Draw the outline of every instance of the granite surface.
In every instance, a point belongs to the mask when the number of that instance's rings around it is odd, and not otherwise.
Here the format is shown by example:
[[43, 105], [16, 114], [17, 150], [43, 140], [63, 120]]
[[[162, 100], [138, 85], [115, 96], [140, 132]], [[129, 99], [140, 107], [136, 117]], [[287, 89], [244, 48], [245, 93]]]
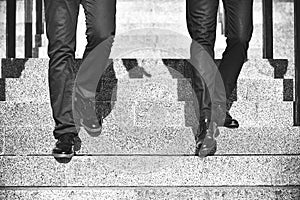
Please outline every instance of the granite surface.
[[[82, 139], [81, 150], [77, 153], [80, 155], [92, 154], [96, 155], [101, 154], [108, 154], [112, 155], [121, 154], [139, 154], [190, 155], [194, 154], [195, 146], [194, 135], [197, 132], [195, 128], [165, 126], [159, 127], [147, 127], [143, 128], [135, 126], [121, 127], [117, 125], [109, 126], [105, 123], [102, 132], [98, 137], [92, 137], [82, 128], [78, 136]], [[220, 135], [217, 139], [218, 143], [218, 149], [215, 155], [249, 155], [260, 154], [267, 155], [300, 154], [300, 127], [240, 127], [239, 129], [233, 130], [225, 128], [220, 128]], [[55, 142], [52, 132], [53, 126], [41, 126], [23, 127], [13, 126], [0, 129], [0, 149], [3, 155], [50, 155]]]
[[68, 199], [77, 200], [87, 199], [94, 200], [145, 200], [162, 199], [185, 200], [195, 199], [202, 200], [275, 200], [298, 200], [300, 196], [300, 190], [296, 187], [220, 187], [216, 188], [212, 187], [180, 187], [176, 188], [168, 187], [149, 187], [127, 188], [94, 188], [90, 189], [78, 188], [53, 188], [40, 189], [23, 189], [13, 190], [9, 189], [5, 190], [0, 190], [0, 198], [13, 200], [17, 200], [21, 199], [26, 200], [64, 200]]
[[[96, 101], [119, 101], [117, 100], [127, 101], [191, 101], [195, 100], [195, 95], [191, 85], [191, 80], [183, 78], [178, 79], [168, 78], [161, 78], [137, 79], [100, 79], [96, 96]], [[233, 94], [235, 101], [236, 99], [243, 101], [272, 102], [293, 101], [293, 79], [270, 79], [249, 79], [244, 77], [239, 79], [237, 83], [237, 93]], [[0, 86], [5, 92], [3, 90], [3, 100], [10, 102], [17, 102], [36, 101], [49, 102], [49, 90], [48, 81], [45, 77], [41, 77], [39, 80], [33, 81], [30, 79], [17, 79], [7, 78], [1, 85], [1, 78], [0, 81]]]
[[[103, 122], [109, 124], [118, 124], [124, 126], [135, 124], [141, 127], [147, 127], [152, 120], [154, 115], [158, 118], [155, 121], [159, 126], [163, 124], [169, 126], [191, 126], [195, 125], [196, 117], [194, 103], [189, 101], [184, 102], [182, 101], [177, 102], [157, 101], [148, 102], [144, 101], [138, 101], [134, 102], [128, 101], [119, 101], [115, 102], [106, 102], [107, 104], [100, 102], [96, 104], [98, 113], [102, 112], [106, 117]], [[261, 126], [274, 127], [278, 127], [293, 126], [293, 102], [267, 102], [236, 101], [232, 106], [230, 112], [232, 116], [239, 120], [242, 127], [248, 127], [252, 126], [257, 127]], [[14, 103], [12, 102], [0, 102], [0, 118], [1, 116], [0, 126], [35, 126], [38, 124], [52, 124], [52, 112], [49, 103], [33, 102]], [[151, 124], [156, 126], [153, 121]]]
[[[104, 78], [108, 77], [111, 78], [115, 76], [117, 78], [139, 78], [141, 77], [131, 77], [129, 72], [134, 73], [131, 69], [135, 67], [139, 67], [136, 70], [143, 74], [144, 78], [150, 77], [155, 78], [161, 77], [168, 78], [172, 77], [175, 78], [181, 78], [183, 77], [190, 78], [191, 74], [189, 70], [190, 64], [186, 61], [182, 59], [176, 59], [169, 57], [169, 59], [153, 58], [138, 58], [134, 59], [113, 59], [113, 65], [109, 66], [103, 76]], [[2, 78], [31, 78], [48, 77], [48, 65], [49, 59], [46, 58], [42, 59], [33, 58], [29, 59], [1, 59]], [[249, 59], [243, 66], [241, 73], [239, 77], [241, 78], [264, 79], [283, 78], [286, 73], [293, 63], [291, 61], [284, 59], [266, 60], [268, 59]], [[77, 60], [76, 69], [82, 60]], [[147, 50], [137, 50], [142, 53]], [[220, 62], [217, 59], [216, 62]]]
[[210, 157], [203, 159], [193, 156], [128, 156], [75, 156], [69, 164], [60, 164], [55, 161], [52, 156], [6, 156], [0, 157], [1, 173], [0, 182], [2, 186], [115, 186], [215, 186], [255, 186], [260, 185], [271, 186], [300, 185], [300, 163], [300, 156], [220, 156]]

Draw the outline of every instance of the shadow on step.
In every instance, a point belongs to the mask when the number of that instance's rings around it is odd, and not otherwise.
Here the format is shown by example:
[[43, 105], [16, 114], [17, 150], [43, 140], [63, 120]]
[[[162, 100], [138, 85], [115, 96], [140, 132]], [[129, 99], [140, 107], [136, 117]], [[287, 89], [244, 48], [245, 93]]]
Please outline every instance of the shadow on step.
[[[106, 70], [100, 78], [98, 82], [97, 88], [95, 96], [96, 104], [96, 113], [99, 118], [102, 117], [103, 119], [107, 117], [111, 112], [114, 106], [114, 103], [117, 99], [116, 95], [117, 87], [117, 80], [115, 72], [113, 67], [113, 63], [111, 63], [106, 69]], [[77, 73], [82, 61], [81, 59], [77, 59], [76, 62], [74, 71]]]
[[28, 58], [16, 59], [11, 59], [5, 58], [7, 59], [1, 59], [0, 70], [1, 70], [0, 87], [0, 101], [6, 101], [5, 86], [5, 78], [19, 78], [22, 74], [23, 70], [25, 69], [25, 65], [28, 60]]

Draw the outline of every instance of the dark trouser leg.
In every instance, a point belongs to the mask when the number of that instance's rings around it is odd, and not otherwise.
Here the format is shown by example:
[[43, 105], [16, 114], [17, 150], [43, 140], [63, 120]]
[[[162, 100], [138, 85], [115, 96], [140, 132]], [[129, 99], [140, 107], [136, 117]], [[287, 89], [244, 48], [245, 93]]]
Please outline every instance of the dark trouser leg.
[[86, 17], [86, 23], [87, 29], [86, 34], [88, 43], [84, 55], [84, 60], [79, 70], [76, 80], [76, 89], [80, 92], [82, 96], [87, 97], [94, 97], [100, 77], [104, 72], [107, 66], [108, 60], [110, 54], [113, 41], [113, 37], [115, 33], [115, 24], [116, 4], [116, 0], [82, 0], [82, 5], [83, 5]]
[[50, 58], [49, 67], [49, 81], [51, 105], [55, 122], [54, 136], [57, 140], [62, 134], [71, 133], [78, 134], [73, 118], [72, 109], [72, 98], [73, 82], [75, 77], [73, 69], [74, 65], [74, 57], [76, 45], [76, 33], [77, 19], [80, 2], [79, 0], [45, 0], [46, 28], [48, 40], [49, 40], [48, 53]]
[[[218, 70], [213, 60], [214, 56], [214, 47], [216, 31], [216, 22], [219, 0], [187, 0], [187, 23], [189, 32], [193, 41], [191, 45], [191, 63], [193, 64], [194, 76], [194, 89], [200, 105], [200, 117], [211, 117], [212, 105], [217, 103], [222, 104], [225, 100], [225, 92], [223, 84], [221, 77], [218, 73]], [[207, 87], [204, 86], [205, 83]]]
[[225, 10], [226, 22], [226, 28], [227, 46], [223, 54], [222, 60], [219, 69], [223, 79], [226, 91], [227, 98], [229, 98], [235, 86], [243, 64], [247, 57], [247, 52], [253, 29], [253, 18], [252, 14], [253, 0], [223, 0]]
[[186, 13], [188, 30], [190, 35], [192, 39], [198, 43], [210, 54], [213, 59], [214, 57], [214, 46], [216, 34], [216, 27], [217, 13], [219, 2], [219, 0], [186, 0], [187, 11]]

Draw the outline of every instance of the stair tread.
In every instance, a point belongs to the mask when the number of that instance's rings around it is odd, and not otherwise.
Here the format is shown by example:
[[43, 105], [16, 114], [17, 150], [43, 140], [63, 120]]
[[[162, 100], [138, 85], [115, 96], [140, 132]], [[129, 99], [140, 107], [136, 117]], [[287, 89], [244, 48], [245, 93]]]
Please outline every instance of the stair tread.
[[[129, 125], [135, 124], [142, 127], [147, 126], [154, 126], [158, 127], [163, 125], [194, 126], [197, 120], [195, 113], [194, 103], [190, 101], [139, 101], [135, 102], [131, 101], [118, 101], [114, 102], [99, 102], [98, 110], [108, 117], [104, 118], [104, 123], [113, 124], [123, 123]], [[241, 102], [237, 101], [233, 105], [230, 112], [235, 118], [239, 120], [242, 126], [274, 126], [278, 127], [293, 126], [293, 102], [272, 102], [268, 103], [260, 102]], [[16, 125], [20, 126], [40, 124], [53, 124], [52, 113], [49, 102], [24, 102], [20, 103], [8, 102], [0, 102], [0, 117], [2, 120], [0, 126], [12, 126]]]
[[53, 188], [53, 187], [42, 189], [17, 189], [13, 190], [9, 189], [4, 190], [0, 190], [0, 198], [13, 200], [17, 199], [36, 200], [50, 200], [54, 199], [59, 200], [72, 199], [76, 200], [89, 199], [99, 199], [100, 197], [104, 200], [119, 199], [131, 199], [135, 200], [142, 199], [148, 200], [153, 199], [172, 199], [176, 200], [189, 199], [207, 199], [220, 200], [245, 199], [274, 200], [272, 199], [282, 200], [286, 199], [291, 200], [297, 200], [300, 194], [300, 189], [296, 187], [289, 187], [285, 188], [279, 187], [261, 187], [257, 186], [255, 187], [178, 187], [150, 187], [114, 188], [89, 188], [91, 189], [83, 188]]
[[[123, 78], [116, 79], [104, 78], [100, 80], [102, 89], [98, 94], [99, 100], [112, 100], [114, 101], [119, 99], [126, 100], [173, 100], [186, 101], [195, 99], [191, 85], [191, 78], [161, 78], [145, 78], [121, 79]], [[250, 79], [242, 77], [237, 81], [237, 97], [234, 93], [234, 97], [241, 101], [254, 101], [267, 102], [271, 101], [276, 102], [282, 102], [288, 95], [288, 99], [292, 100], [293, 94], [293, 87], [290, 83], [287, 87], [284, 87], [284, 81], [280, 79], [266, 80], [268, 79]], [[49, 101], [49, 89], [48, 82], [45, 77], [40, 79], [36, 79], [34, 82], [30, 79], [26, 78], [9, 78], [5, 79], [5, 100], [10, 102], [39, 101]]]
[[299, 176], [300, 156], [219, 156], [210, 157], [203, 159], [193, 156], [91, 156], [75, 156], [69, 164], [63, 165], [56, 162], [52, 156], [27, 156], [23, 157], [15, 156], [2, 156], [0, 159], [3, 173], [0, 179], [2, 186], [135, 186], [188, 186], [231, 186], [246, 185], [250, 186], [263, 185], [269, 186], [292, 185], [299, 185], [300, 181]]
[[[2, 59], [1, 62], [2, 74], [2, 78], [16, 78], [23, 77], [30, 78], [47, 77], [48, 71], [48, 65], [49, 59], [45, 58], [31, 58], [29, 59]], [[240, 78], [268, 79], [273, 79], [277, 75], [282, 77], [286, 71], [288, 67], [289, 61], [285, 59], [275, 59], [271, 60], [263, 59], [253, 59], [247, 61], [244, 65], [240, 74]], [[138, 58], [137, 56], [136, 60], [132, 59], [130, 61], [127, 59], [129, 65], [135, 66], [142, 67], [144, 70], [152, 75], [152, 78], [160, 77], [172, 77], [169, 71], [166, 66], [167, 65], [176, 69], [179, 70], [177, 77], [181, 77], [180, 72], [184, 74], [186, 69], [191, 67], [185, 59], [168, 58], [164, 59], [160, 58]], [[112, 59], [113, 65], [115, 72], [115, 76], [118, 78], [128, 74], [121, 59]], [[112, 76], [111, 71], [104, 75]], [[78, 59], [77, 68], [80, 61]], [[146, 51], [145, 49], [140, 51]], [[215, 61], [219, 62], [218, 60]], [[164, 65], [163, 60], [165, 63]]]
[[[196, 130], [188, 127], [174, 127], [170, 126], [158, 127], [147, 127], [143, 128], [134, 126], [127, 127], [115, 125], [111, 126], [104, 124], [102, 134], [97, 137], [91, 137], [82, 129], [79, 135], [82, 141], [82, 145], [79, 154], [164, 154], [168, 155], [175, 154], [190, 155], [194, 154], [195, 146], [194, 135]], [[286, 127], [282, 128], [272, 127], [253, 127], [255, 128], [241, 127], [234, 130], [220, 127], [220, 135], [217, 139], [218, 145], [217, 155], [248, 154], [246, 155], [261, 154], [300, 154], [300, 127]], [[7, 155], [23, 155], [50, 154], [55, 142], [52, 132], [54, 126], [41, 125], [43, 126], [22, 127], [10, 126], [0, 131], [4, 133], [0, 138], [0, 154]]]

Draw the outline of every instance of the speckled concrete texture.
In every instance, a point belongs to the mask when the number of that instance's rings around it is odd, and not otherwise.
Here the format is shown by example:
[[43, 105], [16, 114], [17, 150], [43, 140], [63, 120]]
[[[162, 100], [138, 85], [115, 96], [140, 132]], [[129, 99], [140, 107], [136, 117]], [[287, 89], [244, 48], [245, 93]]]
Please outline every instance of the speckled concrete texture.
[[[25, 68], [25, 65], [28, 60], [29, 59], [1, 59], [1, 74], [2, 78], [16, 78], [20, 77], [22, 72]], [[38, 62], [38, 60], [36, 59], [32, 59], [30, 60]], [[31, 62], [31, 65], [34, 65], [34, 62]], [[39, 62], [43, 61], [44, 60], [40, 59]], [[43, 66], [46, 66], [44, 62], [43, 62]]]
[[[141, 127], [166, 125], [169, 126], [193, 126], [196, 120], [194, 114], [186, 111], [195, 110], [194, 103], [189, 101], [185, 102], [181, 101], [177, 102], [157, 101], [150, 102], [146, 101], [132, 102], [118, 101], [107, 106], [107, 105], [102, 104], [97, 108], [99, 113], [101, 111], [109, 115], [104, 119], [104, 123], [126, 126], [134, 124]], [[257, 127], [261, 126], [274, 127], [278, 127], [293, 126], [293, 102], [268, 102], [269, 103], [261, 102], [237, 101], [232, 105], [230, 112], [235, 118], [239, 120], [242, 127], [248, 127], [252, 126]], [[44, 103], [34, 102], [14, 103], [0, 102], [0, 115], [1, 119], [0, 126], [35, 126], [38, 124], [52, 124], [53, 122], [51, 112], [50, 103]]]
[[221, 186], [225, 185], [230, 186], [246, 185], [250, 186], [261, 185], [269, 186], [290, 185], [300, 185], [299, 164], [300, 160], [299, 156], [241, 156], [237, 157], [233, 156], [221, 157], [216, 156], [203, 159], [193, 156], [120, 156], [75, 156], [69, 164], [58, 164], [51, 156], [36, 156], [14, 157], [6, 156], [0, 158], [1, 170], [1, 174], [0, 181], [3, 186], [215, 186]]
[[[150, 78], [148, 79], [101, 79], [100, 83], [101, 85], [96, 95], [96, 100], [101, 101], [116, 101], [120, 100], [133, 101], [189, 101], [195, 100], [195, 98], [190, 79], [168, 79], [164, 78], [158, 79]], [[243, 101], [268, 102], [271, 101], [276, 102], [289, 101], [293, 100], [293, 79], [270, 79], [252, 79], [240, 78], [237, 83], [237, 96], [238, 100]], [[13, 102], [38, 101], [49, 102], [49, 94], [48, 81], [44, 79], [38, 81], [34, 81], [27, 79], [5, 79], [5, 92], [3, 92], [6, 102]]]
[[[52, 117], [52, 113], [50, 103], [28, 102], [18, 103], [14, 103], [0, 102], [0, 115], [1, 119], [0, 126], [35, 126], [39, 124], [49, 125], [54, 124]], [[97, 109], [96, 113], [102, 111], [105, 115], [111, 114], [105, 118], [105, 123], [112, 124], [118, 124], [122, 126], [127, 126], [133, 124], [133, 120], [134, 115], [133, 108], [133, 102], [117, 102], [113, 104], [109, 105], [103, 104], [97, 102], [96, 105]]]
[[80, 188], [60, 189], [54, 188], [36, 189], [28, 190], [24, 189], [0, 191], [0, 195], [5, 199], [15, 200], [19, 199], [28, 200], [62, 200], [69, 199], [80, 200], [84, 199], [97, 200], [141, 200], [163, 199], [184, 200], [192, 199], [205, 200], [237, 200], [241, 199], [246, 200], [295, 200], [299, 199], [300, 192], [298, 188], [294, 187], [287, 188], [283, 187], [262, 187], [264, 188], [256, 187], [221, 187], [217, 188], [209, 187], [183, 187], [179, 188], [161, 187], [143, 188], [95, 188], [88, 190]]
[[146, 126], [153, 127], [166, 125], [169, 126], [184, 126], [184, 102], [174, 102], [176, 103], [163, 101], [161, 102], [139, 102], [136, 104], [135, 111], [135, 124], [138, 126]]
[[241, 71], [240, 78], [246, 78], [246, 77], [254, 79], [263, 79], [278, 78], [283, 77], [287, 70], [288, 65], [288, 61], [284, 59], [282, 60], [277, 60], [257, 59], [251, 59], [244, 63], [243, 67]]
[[[174, 101], [178, 101], [179, 91], [179, 80], [181, 83], [185, 80], [169, 79], [150, 79], [142, 80], [144, 79], [138, 80], [132, 79], [130, 80], [118, 81], [117, 98], [118, 100], [135, 101], [169, 101], [167, 102]], [[189, 82], [186, 80], [185, 85], [181, 84], [180, 86], [185, 87], [185, 90], [182, 89], [180, 90], [181, 94], [180, 93], [181, 100], [192, 100], [192, 89]]]
[[241, 127], [237, 129], [229, 129], [222, 127], [220, 129], [220, 135], [217, 139], [218, 143], [218, 148], [217, 155], [228, 154], [292, 154], [299, 154], [300, 150], [299, 144], [300, 140], [300, 127], [294, 127], [290, 126], [282, 127], [272, 127], [263, 126], [259, 127]]
[[[267, 127], [284, 127], [293, 125], [293, 102], [283, 102], [279, 103], [270, 101], [271, 102], [263, 102], [241, 101], [238, 100], [237, 102], [234, 102], [229, 112], [233, 117], [238, 120], [241, 127], [258, 127], [262, 126]], [[196, 121], [195, 116], [196, 116], [194, 112], [195, 108], [194, 104], [191, 102], [185, 102], [185, 118], [186, 126], [195, 126]]]
[[[81, 129], [79, 135], [82, 141], [81, 150], [77, 153], [82, 154], [179, 154], [192, 153], [194, 149], [194, 140], [193, 133], [190, 128], [180, 127], [173, 127], [167, 126], [154, 128], [154, 127], [145, 128], [137, 127], [121, 127], [116, 125], [108, 126], [105, 123], [101, 135], [97, 137], [92, 137], [86, 133], [84, 129]], [[53, 127], [49, 126], [45, 127], [16, 127], [6, 128], [5, 135], [5, 144], [4, 148], [5, 150], [4, 154], [7, 155], [11, 154], [16, 155], [43, 154], [51, 154], [52, 147], [54, 146], [55, 140], [52, 134]]]
[[[41, 79], [37, 76], [47, 77], [48, 69], [48, 65], [49, 59], [34, 59], [32, 58], [27, 60], [25, 59], [2, 59], [2, 78], [25, 78], [31, 79], [35, 78]], [[146, 72], [150, 73], [151, 77], [154, 78], [162, 77], [167, 78], [171, 78], [172, 77], [177, 78], [185, 76], [188, 72], [183, 68], [189, 67], [186, 61], [184, 61], [181, 59], [173, 59], [162, 62], [164, 61], [162, 59], [152, 58], [144, 59], [146, 58], [140, 58], [136, 59], [131, 59], [131, 62], [136, 62], [135, 66], [144, 71], [144, 77], [147, 78], [147, 74]], [[288, 72], [287, 69], [290, 63], [286, 60], [271, 60], [269, 61], [265, 59], [250, 59], [244, 64], [239, 78], [266, 79], [276, 78], [275, 77], [274, 65], [276, 70], [278, 68], [280, 72], [281, 76]], [[128, 72], [121, 59], [114, 59], [114, 67], [116, 78], [130, 78]], [[179, 74], [172, 70], [170, 71], [167, 66], [173, 60], [174, 64], [179, 65], [174, 70], [179, 70]], [[107, 71], [109, 72], [104, 74], [108, 77], [112, 76], [111, 72]], [[76, 61], [80, 63], [80, 60]], [[113, 68], [109, 68], [110, 71]]]
[[232, 104], [230, 111], [231, 115], [238, 120], [241, 126], [254, 127], [264, 126], [269, 127], [280, 127], [293, 126], [293, 102], [280, 102], [282, 103], [274, 102], [248, 102], [238, 101]]
[[[190, 71], [186, 60], [179, 60], [141, 59], [122, 60], [118, 59], [114, 61], [114, 66], [109, 67], [100, 82], [102, 87], [98, 89], [97, 100], [105, 101], [116, 100], [173, 100], [185, 101], [194, 99], [189, 80], [182, 79], [186, 76], [190, 77]], [[281, 101], [283, 99], [291, 101], [292, 91], [292, 84], [283, 84], [281, 79], [276, 80], [270, 77], [274, 69], [268, 61], [259, 60], [255, 60], [247, 62], [242, 70], [241, 75], [238, 81], [238, 97], [240, 100], [253, 101]], [[4, 70], [9, 71], [11, 65], [9, 63], [18, 65], [21, 69], [13, 74], [4, 73], [9, 77], [13, 76], [20, 77], [20, 79], [5, 79], [5, 94], [3, 94], [7, 101], [21, 102], [28, 101], [49, 101], [49, 96], [47, 74], [47, 67], [42, 67], [42, 62], [48, 63], [47, 59], [42, 60], [34, 59], [30, 59], [24, 64], [21, 60], [11, 61], [3, 59], [4, 66]], [[278, 60], [278, 63], [271, 61], [280, 67], [285, 61]], [[255, 63], [254, 61], [261, 63], [261, 66]], [[172, 65], [176, 65], [172, 67], [165, 67]]]
[[40, 124], [53, 124], [54, 126], [54, 122], [52, 118], [52, 112], [49, 103], [35, 103], [31, 102], [19, 103], [14, 103], [0, 102], [0, 117], [1, 119], [0, 126], [10, 126], [14, 125], [21, 126], [30, 126]]
[[49, 102], [50, 100], [48, 81], [45, 76], [43, 80], [41, 76], [41, 80], [31, 81], [33, 80], [18, 78], [6, 78], [5, 81], [5, 98], [6, 102], [15, 102], [38, 101]]
[[[82, 141], [81, 150], [77, 153], [82, 154], [161, 154], [169, 155], [174, 154], [190, 155], [194, 154], [195, 146], [194, 135], [196, 130], [191, 128], [166, 126], [154, 128], [152, 127], [143, 128], [134, 126], [130, 126], [123, 128], [116, 125], [109, 126], [104, 124], [103, 130], [100, 136], [96, 137], [91, 137], [82, 129], [79, 135]], [[216, 155], [237, 155], [242, 154], [246, 155], [257, 154], [300, 154], [300, 127], [286, 127], [282, 128], [274, 127], [242, 127], [235, 130], [224, 128], [220, 128], [220, 135], [217, 139], [218, 143], [218, 149]], [[14, 126], [1, 130], [0, 141], [1, 147], [4, 155], [23, 155], [50, 154], [55, 142], [52, 132], [53, 128], [52, 126], [19, 127]]]
[[[240, 78], [237, 83], [237, 100], [240, 101], [247, 101], [264, 103], [275, 102], [281, 103], [283, 101], [284, 97], [284, 93], [283, 80], [279, 79], [268, 80], [264, 79], [252, 79]], [[287, 85], [286, 90], [291, 89], [291, 85]]]

